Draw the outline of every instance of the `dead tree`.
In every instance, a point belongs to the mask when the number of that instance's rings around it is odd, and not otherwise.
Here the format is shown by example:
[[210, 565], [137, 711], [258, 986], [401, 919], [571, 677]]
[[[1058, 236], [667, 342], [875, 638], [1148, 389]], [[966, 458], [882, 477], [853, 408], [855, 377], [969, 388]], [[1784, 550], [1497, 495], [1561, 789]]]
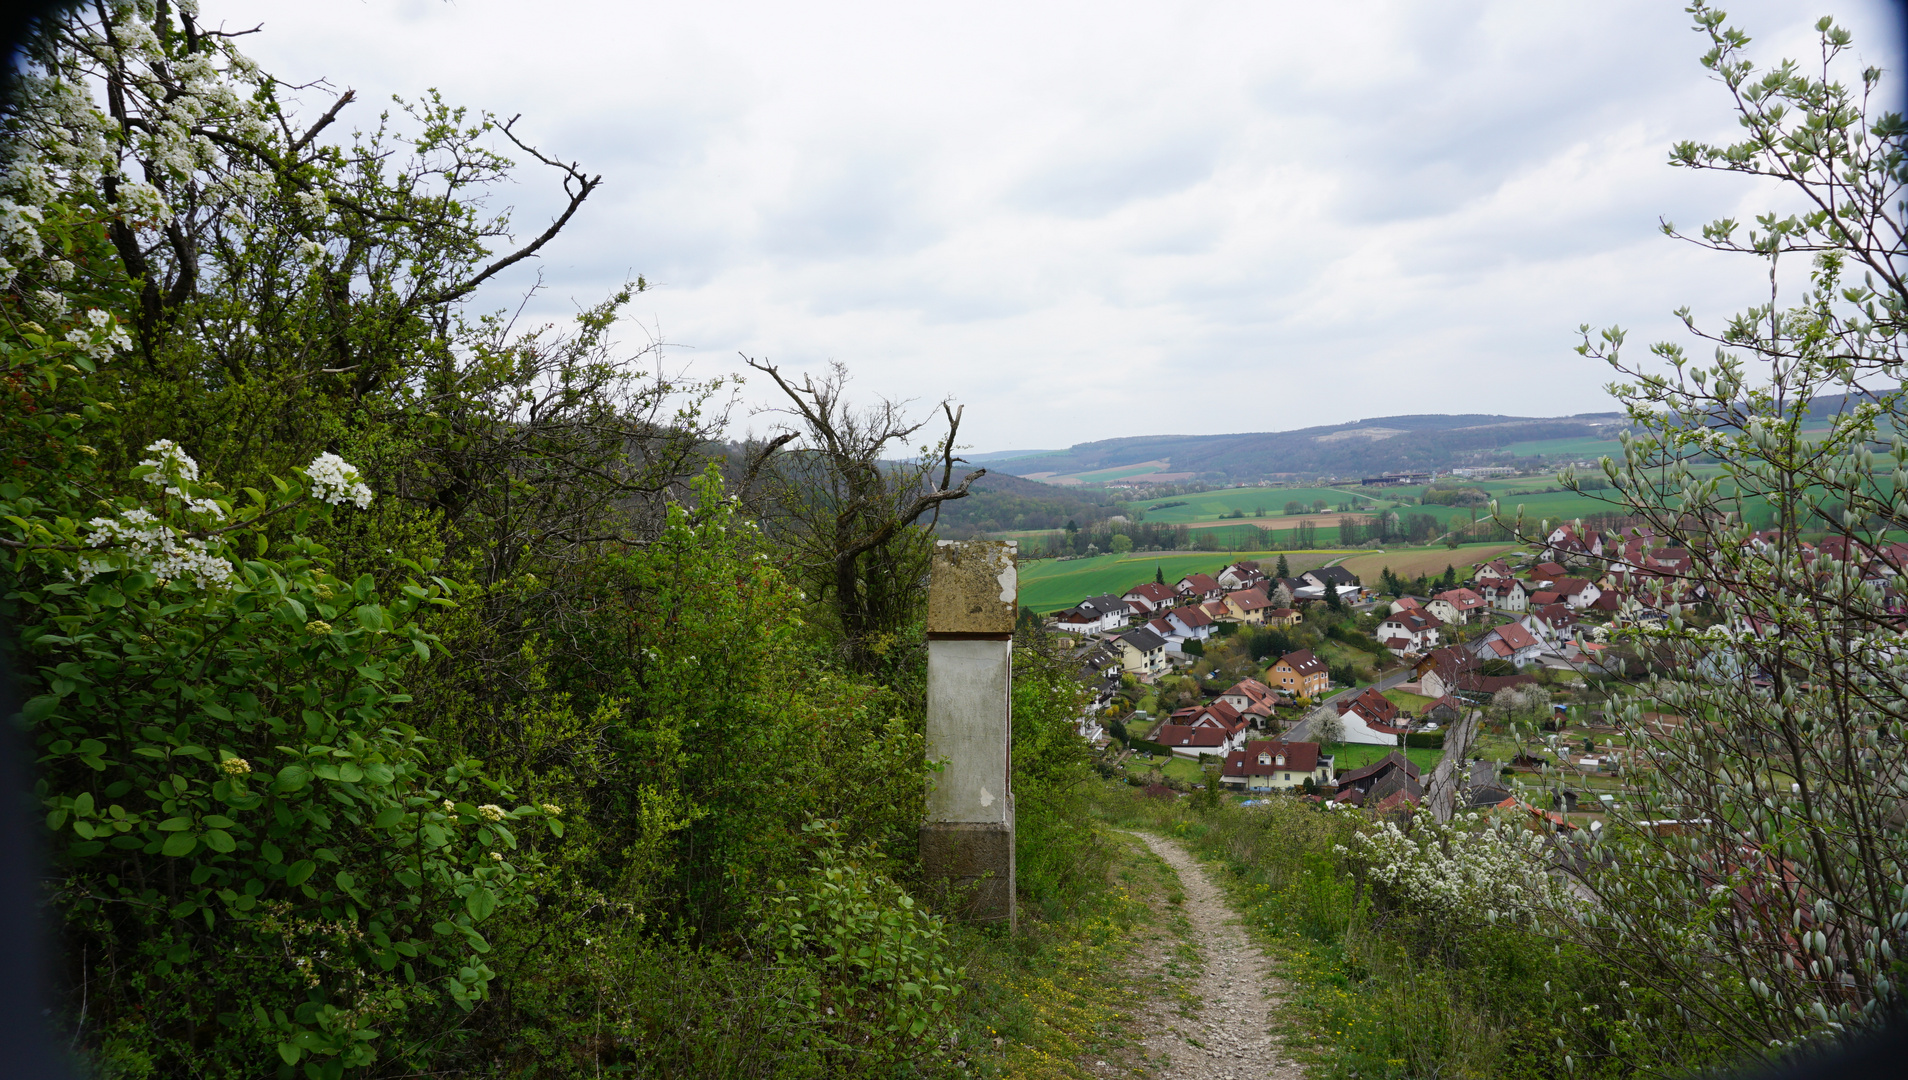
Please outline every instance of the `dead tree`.
[[[904, 403], [885, 399], [860, 410], [845, 402], [846, 368], [835, 362], [821, 378], [805, 375], [797, 382], [772, 364], [744, 357], [749, 366], [769, 376], [789, 401], [786, 407], [767, 410], [790, 418], [756, 452], [748, 467], [745, 493], [774, 538], [787, 547], [804, 588], [836, 619], [844, 658], [856, 668], [869, 668], [919, 612], [932, 543], [931, 527], [943, 502], [964, 497], [986, 470], [975, 469], [955, 484], [956, 442], [963, 411], [944, 400], [938, 404], [947, 428], [933, 444], [913, 448], [909, 442], [933, 421], [908, 419]], [[933, 516], [925, 529], [916, 522], [930, 512]]]

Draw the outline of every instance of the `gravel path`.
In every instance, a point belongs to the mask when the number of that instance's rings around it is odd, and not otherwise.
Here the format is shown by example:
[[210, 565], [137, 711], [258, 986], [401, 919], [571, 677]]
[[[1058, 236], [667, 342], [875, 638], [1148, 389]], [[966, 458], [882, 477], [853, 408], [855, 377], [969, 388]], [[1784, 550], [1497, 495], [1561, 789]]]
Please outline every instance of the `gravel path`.
[[1178, 875], [1185, 898], [1184, 911], [1201, 954], [1202, 970], [1189, 989], [1200, 1004], [1196, 1017], [1187, 1018], [1165, 1001], [1151, 1003], [1144, 1013], [1146, 1031], [1142, 1039], [1149, 1057], [1170, 1062], [1159, 1075], [1164, 1080], [1303, 1080], [1303, 1071], [1281, 1055], [1272, 1034], [1272, 1010], [1284, 985], [1271, 975], [1271, 964], [1248, 939], [1235, 914], [1201, 866], [1178, 843], [1158, 836], [1135, 832]]

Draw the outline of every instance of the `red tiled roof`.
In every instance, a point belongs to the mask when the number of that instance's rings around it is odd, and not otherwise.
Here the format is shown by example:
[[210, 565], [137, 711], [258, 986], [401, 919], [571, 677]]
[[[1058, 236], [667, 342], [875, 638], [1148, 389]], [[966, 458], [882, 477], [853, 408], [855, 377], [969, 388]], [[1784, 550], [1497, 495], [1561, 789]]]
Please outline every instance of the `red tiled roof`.
[[1173, 589], [1169, 586], [1153, 582], [1147, 582], [1130, 588], [1122, 598], [1139, 597], [1155, 605], [1173, 600], [1177, 595]]
[[1169, 747], [1216, 748], [1221, 747], [1228, 741], [1228, 733], [1225, 729], [1213, 727], [1198, 728], [1182, 725], [1167, 724], [1159, 727], [1151, 741]]
[[[1291, 743], [1273, 740], [1254, 740], [1246, 743], [1245, 749], [1228, 754], [1223, 775], [1232, 776], [1267, 775], [1275, 771], [1311, 773], [1318, 767], [1320, 745], [1311, 741]], [[1259, 757], [1262, 753], [1271, 755], [1273, 764], [1259, 764]], [[1285, 765], [1275, 764], [1281, 752], [1285, 755]]]
[[1451, 589], [1438, 594], [1434, 597], [1450, 603], [1460, 611], [1467, 611], [1483, 606], [1486, 601], [1476, 592], [1467, 588]]
[[1278, 663], [1288, 667], [1301, 676], [1325, 672], [1328, 666], [1309, 650], [1299, 650], [1281, 657]]
[[1218, 591], [1222, 588], [1213, 576], [1203, 574], [1193, 574], [1181, 579], [1181, 584], [1190, 592], [1205, 593]]
[[1377, 721], [1384, 722], [1395, 718], [1398, 712], [1397, 706], [1388, 699], [1375, 687], [1367, 687], [1364, 691], [1348, 701], [1342, 699], [1336, 709], [1341, 715], [1356, 708], [1367, 721]]
[[1412, 648], [1412, 644], [1410, 640], [1398, 637], [1387, 638], [1382, 644], [1387, 648], [1394, 651], [1407, 651]]
[[1249, 589], [1229, 593], [1226, 599], [1229, 603], [1236, 606], [1242, 610], [1248, 612], [1269, 607], [1269, 602], [1263, 592], [1256, 589]]
[[1270, 687], [1256, 679], [1248, 678], [1239, 681], [1226, 691], [1226, 695], [1237, 695], [1244, 696], [1251, 700], [1276, 700], [1276, 693]]
[[1213, 621], [1210, 615], [1198, 606], [1190, 605], [1173, 608], [1169, 615], [1179, 617], [1186, 626], [1191, 629], [1212, 625]]
[[1510, 623], [1494, 628], [1493, 633], [1514, 650], [1518, 650], [1533, 647], [1539, 644], [1536, 638], [1522, 625], [1515, 623]]

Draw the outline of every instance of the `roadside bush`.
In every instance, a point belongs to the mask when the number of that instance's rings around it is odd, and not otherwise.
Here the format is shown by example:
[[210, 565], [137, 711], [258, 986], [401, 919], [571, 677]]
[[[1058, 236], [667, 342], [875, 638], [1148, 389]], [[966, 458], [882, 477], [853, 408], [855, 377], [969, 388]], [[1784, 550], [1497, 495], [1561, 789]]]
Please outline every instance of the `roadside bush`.
[[765, 899], [762, 930], [779, 963], [801, 965], [817, 977], [802, 988], [817, 1033], [825, 1038], [824, 1059], [837, 1068], [846, 1069], [859, 1059], [888, 1060], [910, 1057], [955, 1039], [949, 1008], [966, 973], [952, 962], [944, 920], [923, 910], [891, 880], [865, 866], [871, 852], [847, 852], [834, 822], [815, 822], [803, 829], [817, 844], [813, 871], [793, 884], [776, 881], [777, 894]]
[[[369, 574], [350, 582], [333, 575], [330, 551], [304, 534], [343, 505], [366, 506], [371, 495], [348, 464], [326, 454], [288, 481], [234, 500], [174, 443], [154, 442], [131, 476], [135, 493], [101, 501], [110, 478], [35, 469], [0, 487], [1, 526], [16, 552], [3, 612], [18, 634], [18, 665], [34, 692], [23, 713], [41, 752], [38, 794], [60, 846], [58, 903], [71, 941], [107, 979], [89, 995], [106, 1058], [170, 1073], [249, 1075], [312, 1058], [326, 1076], [376, 1060], [381, 1038], [429, 1020], [445, 1006], [473, 1009], [493, 978], [481, 925], [501, 908], [527, 904], [542, 862], [516, 834], [534, 819], [561, 833], [557, 806], [519, 805], [473, 761], [441, 758], [401, 717], [400, 672], [434, 645], [417, 620], [431, 605], [448, 604], [449, 586], [418, 564], [393, 597], [381, 599]], [[102, 416], [82, 377], [58, 386], [70, 352], [29, 331], [11, 341], [14, 383], [46, 405], [65, 397], [85, 415]], [[82, 428], [38, 411], [5, 433], [15, 447], [30, 425], [72, 454]], [[112, 322], [87, 320], [104, 339]]]

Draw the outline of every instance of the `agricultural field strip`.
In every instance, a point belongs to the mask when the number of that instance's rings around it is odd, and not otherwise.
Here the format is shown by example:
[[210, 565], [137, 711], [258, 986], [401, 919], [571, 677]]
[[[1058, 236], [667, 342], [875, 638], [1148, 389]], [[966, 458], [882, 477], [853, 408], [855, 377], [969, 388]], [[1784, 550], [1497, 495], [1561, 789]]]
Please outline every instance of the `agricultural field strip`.
[[1272, 564], [1283, 554], [1295, 575], [1350, 553], [1327, 551], [1272, 551], [1268, 552], [1139, 552], [1072, 560], [1044, 560], [1023, 564], [1020, 569], [1020, 604], [1042, 613], [1067, 609], [1086, 597], [1108, 593], [1117, 595], [1142, 582], [1152, 581], [1156, 565], [1169, 583], [1192, 573], [1214, 573], [1235, 561], [1253, 559]]

